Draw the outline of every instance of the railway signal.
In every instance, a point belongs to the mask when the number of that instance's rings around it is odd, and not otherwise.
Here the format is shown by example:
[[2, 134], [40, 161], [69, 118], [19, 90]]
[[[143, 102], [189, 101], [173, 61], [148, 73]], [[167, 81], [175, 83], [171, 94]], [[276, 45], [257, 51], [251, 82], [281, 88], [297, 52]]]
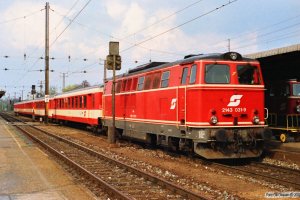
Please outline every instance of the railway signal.
[[107, 55], [106, 62], [106, 66], [108, 70], [113, 70], [113, 77], [112, 96], [112, 127], [109, 127], [108, 134], [108, 141], [110, 144], [114, 144], [116, 143], [115, 124], [115, 70], [120, 70], [121, 68], [121, 57], [119, 54], [119, 42], [115, 42], [111, 41], [110, 43], [109, 41], [109, 55]]

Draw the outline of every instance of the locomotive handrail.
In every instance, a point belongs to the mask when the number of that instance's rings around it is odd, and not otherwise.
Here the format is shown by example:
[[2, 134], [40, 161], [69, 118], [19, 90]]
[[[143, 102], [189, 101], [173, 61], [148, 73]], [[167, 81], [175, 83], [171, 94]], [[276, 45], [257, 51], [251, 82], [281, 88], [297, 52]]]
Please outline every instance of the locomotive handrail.
[[266, 110], [266, 117], [263, 119], [267, 120], [268, 118], [269, 113], [267, 108], [263, 108]]

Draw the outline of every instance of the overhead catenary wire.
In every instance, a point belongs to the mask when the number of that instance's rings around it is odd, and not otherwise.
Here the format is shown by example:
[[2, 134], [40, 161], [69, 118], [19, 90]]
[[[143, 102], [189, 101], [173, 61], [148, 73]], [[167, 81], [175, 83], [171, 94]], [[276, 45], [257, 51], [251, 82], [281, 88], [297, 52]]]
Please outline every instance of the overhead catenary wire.
[[[87, 28], [103, 35], [109, 38], [112, 38], [117, 40], [122, 41], [131, 36], [148, 29], [162, 22], [179, 13], [205, 0], [199, 0], [197, 1], [192, 3], [182, 8], [167, 16], [160, 19], [146, 27], [142, 28], [136, 32], [129, 34], [129, 35], [122, 38], [118, 38], [110, 34], [106, 33], [94, 28], [83, 24], [75, 21], [74, 23], [75, 23], [83, 27]], [[163, 54], [175, 55], [179, 55], [182, 56], [182, 54], [160, 50], [155, 49], [151, 48], [151, 49], [146, 47], [140, 46], [141, 48], [149, 50]], [[73, 20], [68, 17], [59, 13], [58, 12], [53, 10], [56, 14], [61, 16], [65, 18], [70, 21]], [[127, 44], [133, 45], [133, 43], [129, 43]], [[99, 45], [101, 46], [105, 45], [103, 44], [104, 45]], [[95, 50], [93, 53], [96, 52]]]
[[68, 28], [73, 22], [81, 13], [88, 5], [91, 1], [92, 0], [88, 0], [88, 1], [81, 9], [74, 17], [69, 23], [63, 30], [55, 39], [50, 45], [50, 48], [54, 43], [55, 45], [55, 43], [62, 35]]
[[2, 21], [0, 21], [0, 25], [3, 24], [9, 23], [12, 22], [19, 20], [23, 20], [21, 19], [27, 18], [36, 14], [46, 9], [40, 9], [40, 10], [32, 12], [22, 16], [6, 20]]
[[[63, 22], [64, 18], [68, 16], [69, 14], [77, 4], [78, 4], [79, 0], [77, 0], [71, 7], [67, 12], [65, 15], [63, 15], [62, 19], [58, 22], [54, 29], [58, 28], [59, 25]], [[50, 9], [53, 11], [55, 10]]]
[[[300, 15], [296, 15], [296, 16], [289, 17], [285, 19], [279, 21], [270, 25], [265, 26], [254, 30], [248, 31], [248, 32], [229, 37], [221, 41], [216, 42], [209, 44], [208, 45], [208, 46], [213, 47], [217, 47], [212, 49], [217, 49], [218, 47], [218, 50], [221, 45], [227, 45], [228, 39], [229, 38], [232, 41], [239, 41], [239, 43], [248, 42], [249, 42], [249, 39], [245, 39], [248, 35], [252, 35], [256, 33], [259, 33], [255, 36], [258, 38], [258, 37], [262, 37], [268, 35], [281, 31], [285, 29], [295, 27], [293, 26], [299, 25], [299, 23], [285, 27], [286, 28], [281, 28], [264, 33], [262, 32], [273, 27], [275, 27], [281, 24], [286, 24], [286, 22], [296, 19], [300, 17]], [[190, 50], [188, 49], [186, 50], [183, 51], [186, 52]]]
[[229, 2], [218, 7], [205, 13], [195, 17], [187, 21], [169, 29], [153, 36], [149, 37], [149, 38], [135, 44], [127, 48], [120, 51], [120, 52], [124, 52], [130, 49], [134, 48], [134, 47], [149, 41], [161, 36], [165, 34], [178, 28], [196, 20], [212, 13], [229, 5], [239, 0], [232, 0], [234, 1], [229, 1]]
[[195, 2], [184, 7], [185, 8], [180, 9], [169, 15], [160, 19], [153, 23], [143, 28], [139, 29], [139, 30], [124, 37], [119, 40], [121, 41], [128, 38], [129, 37], [130, 37], [146, 30], [153, 26], [158, 24], [162, 22], [179, 13], [182, 12], [187, 9], [205, 0], [199, 0]]

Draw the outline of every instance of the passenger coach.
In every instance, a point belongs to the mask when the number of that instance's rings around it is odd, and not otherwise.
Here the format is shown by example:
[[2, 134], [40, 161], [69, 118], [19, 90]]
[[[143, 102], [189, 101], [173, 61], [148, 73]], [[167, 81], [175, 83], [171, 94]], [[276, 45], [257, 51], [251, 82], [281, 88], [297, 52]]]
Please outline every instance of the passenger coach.
[[[265, 125], [264, 118], [264, 85], [259, 62], [252, 59], [243, 58], [240, 54], [233, 52], [222, 54], [196, 55], [187, 56], [182, 60], [170, 63], [152, 63], [135, 68], [117, 77], [116, 92], [116, 126], [121, 136], [133, 138], [154, 144], [168, 146], [172, 149], [190, 150], [203, 157], [212, 159], [227, 158], [240, 158], [257, 157], [261, 155], [263, 149]], [[103, 126], [112, 126], [112, 79], [105, 83], [104, 93]]]
[[[103, 88], [98, 86], [84, 88], [60, 94], [56, 95], [50, 97], [48, 106], [49, 106], [48, 118], [52, 121], [61, 123], [68, 122], [75, 122], [85, 124], [95, 129], [102, 123], [100, 123], [102, 116], [102, 98]], [[38, 98], [38, 99], [26, 101], [15, 103], [14, 108], [14, 113], [19, 114], [28, 115], [36, 117], [40, 117], [44, 118], [45, 114], [45, 105], [44, 98]]]

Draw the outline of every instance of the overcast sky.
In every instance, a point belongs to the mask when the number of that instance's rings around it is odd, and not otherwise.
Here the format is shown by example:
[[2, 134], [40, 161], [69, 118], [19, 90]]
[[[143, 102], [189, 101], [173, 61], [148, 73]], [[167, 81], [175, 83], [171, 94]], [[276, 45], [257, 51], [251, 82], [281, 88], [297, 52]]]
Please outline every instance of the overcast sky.
[[[122, 58], [122, 73], [138, 65], [153, 61], [174, 61], [180, 59], [185, 55], [193, 53], [205, 53], [226, 52], [230, 41], [230, 50], [245, 54], [298, 44], [300, 39], [300, 0], [294, 0], [190, 0], [49, 0], [50, 8], [50, 57], [54, 59], [50, 60], [50, 69], [55, 71], [50, 73], [50, 85], [57, 87], [59, 92], [62, 87], [62, 74], [66, 73], [66, 85], [79, 84], [85, 79], [93, 85], [102, 83], [103, 75], [103, 61], [108, 53], [108, 41], [120, 41], [120, 50]], [[44, 72], [38, 71], [44, 69], [44, 60], [39, 58], [44, 57], [45, 25], [45, 1], [39, 0], [0, 0], [0, 88], [7, 91], [7, 97], [19, 97], [23, 91], [25, 99], [32, 85], [44, 80]]]

